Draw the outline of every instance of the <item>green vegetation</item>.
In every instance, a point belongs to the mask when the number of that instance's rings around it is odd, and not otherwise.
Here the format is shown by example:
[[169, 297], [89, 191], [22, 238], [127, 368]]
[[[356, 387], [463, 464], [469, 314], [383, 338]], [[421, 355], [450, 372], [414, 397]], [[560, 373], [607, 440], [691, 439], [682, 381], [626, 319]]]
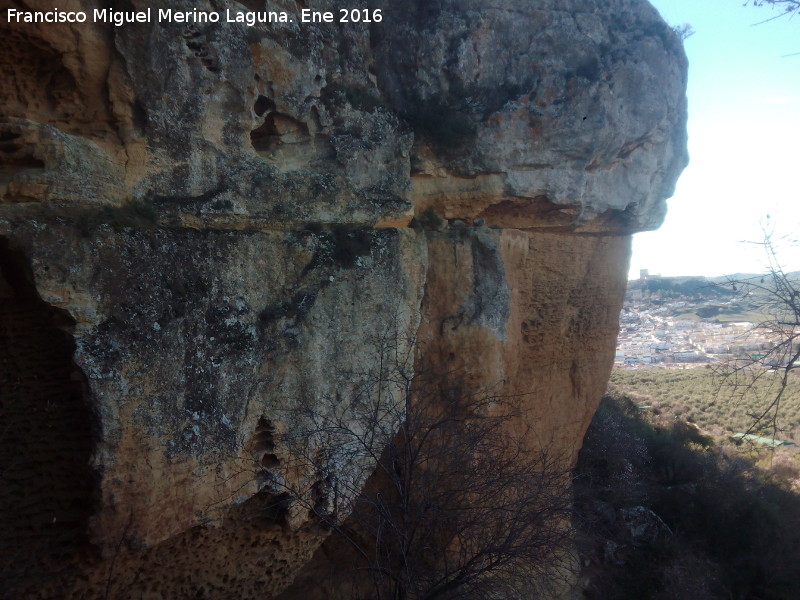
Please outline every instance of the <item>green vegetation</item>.
[[797, 566], [800, 562], [800, 498], [789, 482], [800, 474], [795, 463], [774, 463], [771, 470], [762, 470], [735, 453], [726, 452], [690, 423], [639, 409], [638, 402], [619, 395], [605, 397], [586, 435], [575, 472], [576, 516], [574, 522], [579, 534], [579, 548], [588, 583], [584, 592], [586, 598], [623, 600], [750, 599], [775, 600], [800, 598], [800, 581], [797, 577]]
[[722, 323], [749, 322], [754, 323], [759, 323], [770, 318], [768, 315], [752, 307], [742, 306], [738, 304], [732, 304], [726, 306], [712, 305], [700, 307], [695, 310], [676, 314], [675, 318], [680, 320], [703, 321]]
[[737, 293], [725, 285], [726, 281], [716, 281], [703, 277], [669, 277], [653, 276], [643, 280], [633, 280], [628, 283], [628, 292], [641, 291], [645, 298], [650, 298], [654, 300], [679, 299], [696, 302], [713, 302], [722, 303], [736, 299]]
[[700, 298], [709, 298], [728, 297], [733, 296], [732, 292], [703, 277], [654, 277], [648, 279], [643, 282], [632, 282], [632, 288], [640, 287], [643, 290], [651, 293], [660, 292], [670, 295]]
[[[760, 413], [772, 401], [780, 383], [780, 375], [773, 372], [763, 371], [762, 376], [753, 381], [747, 380], [748, 386], [733, 387], [712, 367], [684, 370], [615, 370], [611, 377], [611, 384], [641, 405], [650, 405], [654, 414], [668, 414], [695, 424], [717, 436], [747, 431], [753, 423], [753, 414]], [[780, 413], [778, 438], [800, 444], [800, 377], [793, 375], [789, 380], [788, 388], [783, 397]], [[764, 429], [753, 433], [772, 436], [766, 423]]]

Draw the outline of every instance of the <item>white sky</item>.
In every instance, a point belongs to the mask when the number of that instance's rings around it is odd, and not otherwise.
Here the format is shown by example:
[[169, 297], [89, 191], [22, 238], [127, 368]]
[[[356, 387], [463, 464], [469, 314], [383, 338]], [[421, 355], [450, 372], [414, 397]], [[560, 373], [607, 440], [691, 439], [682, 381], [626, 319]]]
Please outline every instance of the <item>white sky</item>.
[[[743, 0], [650, 0], [670, 25], [690, 23], [697, 32], [685, 42], [689, 63], [689, 141], [690, 163], [679, 181], [663, 226], [659, 230], [635, 235], [630, 277], [638, 277], [640, 267], [664, 275], [719, 275], [729, 273], [762, 271], [762, 253], [754, 246], [740, 242], [762, 240], [761, 226], [769, 214], [778, 234], [800, 234], [800, 162], [800, 56], [782, 56], [800, 51], [800, 16], [793, 19], [783, 18], [759, 25], [753, 24], [778, 14], [770, 8], [743, 7]], [[788, 269], [800, 269], [800, 251], [783, 253], [782, 261]]]

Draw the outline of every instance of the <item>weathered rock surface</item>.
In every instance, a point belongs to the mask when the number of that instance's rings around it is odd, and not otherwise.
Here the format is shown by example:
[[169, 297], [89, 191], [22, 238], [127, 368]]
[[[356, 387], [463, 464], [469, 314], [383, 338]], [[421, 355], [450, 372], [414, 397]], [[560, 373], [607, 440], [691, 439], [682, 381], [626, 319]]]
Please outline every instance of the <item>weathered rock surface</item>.
[[[356, 396], [352, 391], [382, 366], [373, 341], [389, 334], [421, 364], [456, 370], [469, 382], [527, 397], [527, 422], [541, 443], [572, 462], [610, 371], [632, 232], [658, 226], [676, 178], [685, 164], [685, 59], [677, 38], [645, 1], [546, 0], [370, 2], [384, 13], [381, 24], [299, 24], [301, 2], [176, 2], [156, 4], [130, 0], [117, 9], [220, 10], [221, 23], [75, 24], [0, 23], [0, 375], [4, 488], [0, 494], [0, 595], [33, 598], [269, 598], [286, 588], [324, 538], [307, 508], [311, 503], [346, 512], [336, 481], [362, 482], [370, 471], [369, 453], [341, 455], [314, 438], [309, 447], [330, 456], [326, 474], [299, 469], [280, 436], [306, 431], [308, 414], [327, 414]], [[294, 23], [251, 26], [225, 22], [224, 12], [288, 10]], [[49, 10], [46, 1], [0, 2], [0, 9]], [[337, 11], [337, 4], [320, 0], [308, 8]], [[73, 3], [76, 11], [101, 7], [87, 0]]]

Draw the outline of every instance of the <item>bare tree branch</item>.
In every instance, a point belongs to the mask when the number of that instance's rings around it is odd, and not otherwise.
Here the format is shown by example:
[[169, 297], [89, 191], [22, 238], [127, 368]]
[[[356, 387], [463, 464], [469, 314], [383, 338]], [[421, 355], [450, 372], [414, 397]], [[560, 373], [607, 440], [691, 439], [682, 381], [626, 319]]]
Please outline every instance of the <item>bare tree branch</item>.
[[572, 566], [570, 516], [572, 502], [566, 463], [531, 443], [530, 432], [522, 431], [518, 398], [499, 397], [489, 389], [468, 389], [454, 373], [414, 373], [412, 352], [390, 334], [371, 341], [379, 355], [376, 368], [348, 374], [350, 394], [293, 408], [292, 420], [307, 422], [306, 430], [276, 436], [276, 443], [287, 449], [281, 456], [293, 456], [294, 466], [284, 461], [283, 469], [316, 473], [311, 485], [272, 472], [263, 476], [276, 495], [284, 494], [351, 548], [356, 573], [367, 574], [377, 600], [423, 600], [495, 597], [520, 598], [557, 585]]
[[744, 5], [746, 6], [751, 5], [757, 7], [761, 7], [768, 6], [778, 11], [778, 13], [768, 18], [753, 24], [753, 26], [757, 26], [785, 17], [791, 18], [798, 14], [800, 10], [800, 0], [747, 0]]
[[754, 400], [756, 382], [771, 378], [770, 395], [766, 404], [749, 414], [753, 420], [745, 435], [769, 429], [774, 440], [781, 429], [779, 423], [781, 403], [788, 386], [789, 379], [800, 366], [800, 276], [796, 273], [789, 273], [784, 269], [779, 256], [779, 243], [783, 240], [777, 240], [771, 230], [765, 230], [763, 241], [756, 243], [765, 253], [767, 271], [764, 275], [742, 278], [730, 277], [726, 286], [738, 293], [742, 299], [746, 298], [765, 317], [751, 328], [750, 335], [760, 335], [770, 341], [762, 352], [746, 354], [724, 364], [719, 372], [725, 382], [741, 392], [742, 398], [747, 401]]

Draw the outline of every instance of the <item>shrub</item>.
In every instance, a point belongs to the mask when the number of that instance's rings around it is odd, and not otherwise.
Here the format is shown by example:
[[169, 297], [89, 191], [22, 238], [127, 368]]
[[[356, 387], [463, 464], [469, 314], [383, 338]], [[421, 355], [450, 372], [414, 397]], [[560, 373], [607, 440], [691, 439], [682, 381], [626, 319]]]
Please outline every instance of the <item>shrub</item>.
[[[270, 481], [277, 499], [284, 494], [334, 534], [329, 538], [326, 575], [313, 574], [313, 580], [324, 579], [342, 593], [331, 598], [360, 597], [350, 590], [363, 588], [370, 598], [400, 600], [523, 598], [559, 585], [572, 565], [569, 478], [561, 458], [530, 447], [530, 440], [519, 430], [520, 411], [513, 398], [500, 397], [484, 389], [472, 389], [453, 373], [420, 373], [413, 370], [413, 352], [404, 351], [393, 335], [368, 341], [380, 358], [380, 368], [351, 374], [349, 389], [321, 405], [300, 403], [286, 414], [309, 425], [305, 430], [274, 437], [274, 444], [287, 449], [295, 468], [319, 474], [319, 481], [309, 488], [292, 486], [270, 466], [264, 472], [264, 481]], [[344, 463], [359, 468], [359, 476], [336, 478]]]
[[[654, 424], [627, 397], [605, 398], [586, 435], [575, 473], [576, 525], [581, 533], [581, 554], [597, 572], [586, 592], [590, 598], [616, 598], [674, 600], [689, 598], [800, 598], [800, 583], [794, 575], [800, 560], [800, 498], [778, 474], [762, 471], [746, 459], [724, 452], [694, 426], [679, 420]], [[633, 507], [642, 507], [656, 515], [668, 526], [670, 534], [644, 539], [633, 538], [619, 515]], [[620, 485], [619, 468], [613, 465], [625, 465], [624, 485]]]

